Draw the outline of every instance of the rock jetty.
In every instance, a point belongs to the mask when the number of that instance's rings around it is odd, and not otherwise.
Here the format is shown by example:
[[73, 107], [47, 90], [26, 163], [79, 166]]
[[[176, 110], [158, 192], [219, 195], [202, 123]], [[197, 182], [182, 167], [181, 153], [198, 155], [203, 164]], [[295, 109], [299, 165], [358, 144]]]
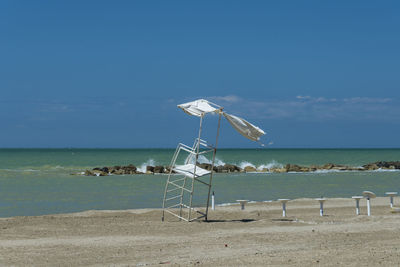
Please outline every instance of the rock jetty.
[[[380, 162], [369, 163], [359, 167], [354, 167], [330, 163], [320, 166], [316, 165], [306, 166], [302, 166], [294, 164], [288, 164], [284, 167], [258, 168], [251, 166], [245, 166], [243, 169], [236, 165], [228, 164], [213, 167], [214, 172], [219, 173], [235, 173], [258, 172], [282, 173], [293, 172], [313, 172], [326, 170], [329, 171], [369, 171], [381, 169], [386, 170], [393, 170], [397, 169], [400, 170], [400, 161], [378, 161]], [[131, 164], [126, 166], [117, 166], [97, 168], [83, 172], [82, 174], [86, 176], [97, 176], [120, 175], [149, 174], [166, 174], [170, 173], [170, 168], [165, 166], [147, 166], [145, 172], [139, 171], [136, 166]], [[207, 170], [211, 170], [212, 165], [207, 163], [200, 163], [196, 165]]]

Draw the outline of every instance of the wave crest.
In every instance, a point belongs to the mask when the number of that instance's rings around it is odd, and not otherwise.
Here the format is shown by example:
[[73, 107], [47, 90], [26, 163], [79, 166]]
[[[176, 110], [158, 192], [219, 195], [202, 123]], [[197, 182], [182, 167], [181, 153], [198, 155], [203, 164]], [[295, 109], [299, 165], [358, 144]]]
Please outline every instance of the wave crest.
[[147, 166], [155, 166], [156, 164], [155, 160], [151, 158], [146, 161], [147, 162], [142, 163], [140, 167], [137, 167], [137, 170], [143, 173], [146, 173]]
[[271, 170], [269, 169], [276, 168], [283, 168], [284, 166], [284, 165], [274, 160], [273, 160], [269, 163], [265, 164], [261, 164], [261, 165], [257, 167], [257, 170], [262, 171], [260, 170], [266, 169]]
[[255, 168], [257, 167], [253, 164], [247, 161], [243, 161], [238, 165], [241, 169], [245, 169], [244, 168], [249, 166]]

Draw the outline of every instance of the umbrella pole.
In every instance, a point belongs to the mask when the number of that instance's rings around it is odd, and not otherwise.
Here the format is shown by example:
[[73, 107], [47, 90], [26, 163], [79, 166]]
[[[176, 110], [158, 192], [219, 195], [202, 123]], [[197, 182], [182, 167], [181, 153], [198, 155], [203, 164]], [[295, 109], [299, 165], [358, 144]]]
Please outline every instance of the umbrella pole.
[[210, 195], [212, 183], [213, 174], [214, 170], [214, 166], [218, 141], [219, 136], [221, 119], [222, 111], [223, 108], [221, 108], [219, 114], [218, 125], [217, 130], [216, 141], [214, 149], [212, 162], [210, 178], [208, 194], [206, 209], [205, 219], [207, 222], [208, 218], [208, 211], [209, 207]]

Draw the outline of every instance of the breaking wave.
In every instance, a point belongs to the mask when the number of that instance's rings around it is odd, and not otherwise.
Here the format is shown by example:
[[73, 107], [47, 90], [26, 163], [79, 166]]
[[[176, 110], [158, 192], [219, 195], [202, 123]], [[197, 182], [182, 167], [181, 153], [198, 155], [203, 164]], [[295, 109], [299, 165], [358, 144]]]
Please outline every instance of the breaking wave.
[[274, 160], [273, 159], [270, 163], [264, 164], [261, 165], [257, 167], [257, 170], [262, 171], [260, 170], [266, 169], [279, 168], [283, 168], [284, 166], [284, 165]]
[[143, 163], [142, 163], [140, 167], [137, 167], [137, 170], [143, 173], [146, 173], [147, 166], [155, 166], [156, 164], [155, 160], [151, 158], [150, 159]]
[[257, 171], [261, 171], [265, 169], [279, 168], [283, 168], [284, 166], [284, 165], [274, 160], [271, 161], [271, 162], [263, 164], [257, 165], [247, 161], [243, 161], [236, 165], [239, 167], [242, 169], [243, 169], [246, 167], [252, 167], [256, 169]]
[[242, 162], [238, 164], [238, 167], [242, 168], [240, 169], [244, 169], [244, 168], [249, 166], [250, 167], [256, 168], [257, 167], [253, 164], [247, 161], [242, 161]]

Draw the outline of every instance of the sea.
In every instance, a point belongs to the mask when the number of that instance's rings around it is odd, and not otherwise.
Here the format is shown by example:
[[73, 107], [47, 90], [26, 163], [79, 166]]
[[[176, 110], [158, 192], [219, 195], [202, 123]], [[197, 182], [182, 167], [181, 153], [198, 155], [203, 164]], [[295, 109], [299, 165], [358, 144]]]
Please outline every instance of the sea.
[[[131, 175], [85, 176], [80, 175], [83, 171], [97, 167], [132, 164], [144, 171], [147, 165], [169, 165], [175, 149], [0, 149], [0, 217], [29, 216], [76, 212], [88, 210], [118, 210], [148, 208], [161, 208], [164, 188], [168, 176], [163, 174], [155, 175]], [[325, 197], [329, 198], [359, 196], [364, 190], [373, 191], [378, 196], [384, 196], [387, 191], [400, 191], [400, 170], [377, 170], [375, 171], [321, 171], [305, 173], [252, 173], [214, 174], [213, 187], [216, 205], [229, 205], [239, 199], [247, 199], [251, 201], [271, 201], [281, 198], [308, 198]], [[284, 166], [289, 163], [307, 166], [333, 163], [357, 167], [369, 163], [379, 161], [400, 161], [400, 149], [269, 149], [218, 149], [216, 157], [216, 165], [233, 164], [243, 167], [250, 165], [259, 169]], [[194, 193], [199, 204], [203, 202], [206, 195], [205, 187], [197, 186]], [[210, 162], [209, 158], [199, 157], [200, 162]], [[179, 158], [177, 163], [182, 163], [186, 158]]]

